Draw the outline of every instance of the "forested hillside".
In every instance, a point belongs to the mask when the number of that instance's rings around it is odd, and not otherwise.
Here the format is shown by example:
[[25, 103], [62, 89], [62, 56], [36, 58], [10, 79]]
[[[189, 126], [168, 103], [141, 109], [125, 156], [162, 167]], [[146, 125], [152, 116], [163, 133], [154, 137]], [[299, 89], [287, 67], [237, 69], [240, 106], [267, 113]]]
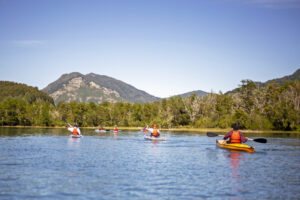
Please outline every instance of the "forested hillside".
[[300, 67], [299, 69], [295, 71], [292, 75], [285, 76], [281, 78], [274, 79], [267, 81], [266, 82], [261, 84], [261, 86], [265, 86], [271, 83], [275, 82], [279, 84], [280, 85], [282, 85], [286, 83], [287, 82], [291, 81], [295, 81], [299, 79], [300, 79]]
[[31, 104], [22, 99], [16, 98], [10, 98], [5, 100], [0, 103], [0, 125], [27, 125], [62, 126], [66, 124], [61, 120], [64, 119], [71, 123], [76, 123], [81, 127], [102, 125], [107, 126], [112, 126], [116, 124], [119, 126], [134, 127], [143, 126], [147, 124], [151, 125], [156, 122], [160, 128], [168, 128], [184, 126], [187, 127], [212, 128], [216, 127], [221, 128], [229, 128], [233, 122], [239, 122], [243, 129], [270, 130], [300, 130], [300, 80], [285, 83], [283, 86], [276, 83], [269, 84], [265, 87], [257, 87], [255, 83], [248, 80], [243, 80], [237, 93], [231, 94], [209, 94], [205, 96], [200, 96], [192, 95], [186, 99], [178, 96], [150, 103], [130, 103], [122, 102], [112, 103], [106, 102], [98, 104], [94, 103], [62, 102], [56, 105], [46, 102], [36, 102]]
[[[281, 78], [278, 78], [266, 81], [267, 82], [254, 82], [257, 88], [258, 87], [265, 87], [270, 84], [275, 83], [281, 86], [288, 82], [292, 81], [296, 81], [300, 79], [300, 67], [299, 69], [295, 71], [292, 75], [285, 76]], [[226, 92], [226, 94], [230, 94], [235, 93], [239, 91], [239, 88], [237, 88], [231, 91]]]
[[43, 101], [48, 102], [53, 104], [54, 102], [52, 98], [46, 93], [38, 90], [38, 88], [32, 87], [25, 84], [11, 82], [9, 81], [0, 81], [0, 101], [2, 101], [7, 98], [12, 97], [16, 97], [23, 98], [29, 102], [30, 103]]

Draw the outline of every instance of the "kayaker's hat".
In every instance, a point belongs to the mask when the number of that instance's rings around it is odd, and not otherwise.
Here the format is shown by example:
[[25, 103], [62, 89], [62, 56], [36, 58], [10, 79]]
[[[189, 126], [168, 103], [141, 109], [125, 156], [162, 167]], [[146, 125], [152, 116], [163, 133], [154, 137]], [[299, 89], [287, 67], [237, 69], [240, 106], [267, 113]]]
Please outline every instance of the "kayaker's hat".
[[155, 124], [152, 126], [155, 128], [158, 126]]

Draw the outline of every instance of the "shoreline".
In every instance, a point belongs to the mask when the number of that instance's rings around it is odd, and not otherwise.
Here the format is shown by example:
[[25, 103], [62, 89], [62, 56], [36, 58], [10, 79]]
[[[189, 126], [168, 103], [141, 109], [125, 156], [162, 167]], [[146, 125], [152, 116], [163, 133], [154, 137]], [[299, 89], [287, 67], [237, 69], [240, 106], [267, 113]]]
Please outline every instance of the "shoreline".
[[[194, 132], [201, 133], [212, 132], [225, 133], [233, 129], [228, 128], [226, 129], [216, 128], [169, 128], [171, 129], [164, 128], [160, 128], [160, 131], [164, 131], [181, 132]], [[246, 133], [293, 133], [300, 134], [300, 131], [293, 131], [273, 130], [240, 130], [241, 132]], [[0, 126], [0, 128], [34, 128], [53, 129], [64, 129], [67, 127], [65, 126], [55, 126], [51, 127], [47, 126]], [[142, 129], [142, 127], [118, 127], [119, 130], [133, 130], [138, 131]], [[82, 129], [98, 129], [98, 127], [79, 127]], [[110, 126], [103, 128], [105, 129], [109, 129], [113, 130], [114, 127], [113, 126], [109, 127]]]

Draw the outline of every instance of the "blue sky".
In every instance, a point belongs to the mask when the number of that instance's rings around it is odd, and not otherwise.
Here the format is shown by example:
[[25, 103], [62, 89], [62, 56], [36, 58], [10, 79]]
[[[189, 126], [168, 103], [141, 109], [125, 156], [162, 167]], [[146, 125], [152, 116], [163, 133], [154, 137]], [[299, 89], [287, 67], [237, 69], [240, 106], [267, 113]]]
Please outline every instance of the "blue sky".
[[265, 81], [291, 74], [300, 67], [300, 0], [25, 0], [0, 0], [0, 80], [6, 80], [24, 83], [42, 89], [65, 73], [76, 72], [86, 74], [91, 72], [116, 78], [158, 97], [166, 97], [195, 90], [223, 92], [236, 88], [245, 79], [250, 79], [256, 81]]

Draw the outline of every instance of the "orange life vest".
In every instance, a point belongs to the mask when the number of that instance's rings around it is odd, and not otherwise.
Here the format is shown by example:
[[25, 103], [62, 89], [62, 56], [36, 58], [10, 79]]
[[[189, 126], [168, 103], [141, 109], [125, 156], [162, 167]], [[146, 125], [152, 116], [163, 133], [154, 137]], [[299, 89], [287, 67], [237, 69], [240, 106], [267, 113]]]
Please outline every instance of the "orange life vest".
[[115, 126], [114, 131], [117, 132], [118, 130], [117, 126], [116, 128]]
[[231, 136], [230, 143], [241, 143], [241, 137], [239, 132], [237, 131], [233, 131], [232, 135]]
[[152, 134], [153, 136], [157, 137], [159, 135], [158, 130], [157, 128], [154, 128]]
[[79, 135], [78, 130], [77, 132], [77, 128], [73, 128], [73, 130], [72, 134], [75, 135]]

